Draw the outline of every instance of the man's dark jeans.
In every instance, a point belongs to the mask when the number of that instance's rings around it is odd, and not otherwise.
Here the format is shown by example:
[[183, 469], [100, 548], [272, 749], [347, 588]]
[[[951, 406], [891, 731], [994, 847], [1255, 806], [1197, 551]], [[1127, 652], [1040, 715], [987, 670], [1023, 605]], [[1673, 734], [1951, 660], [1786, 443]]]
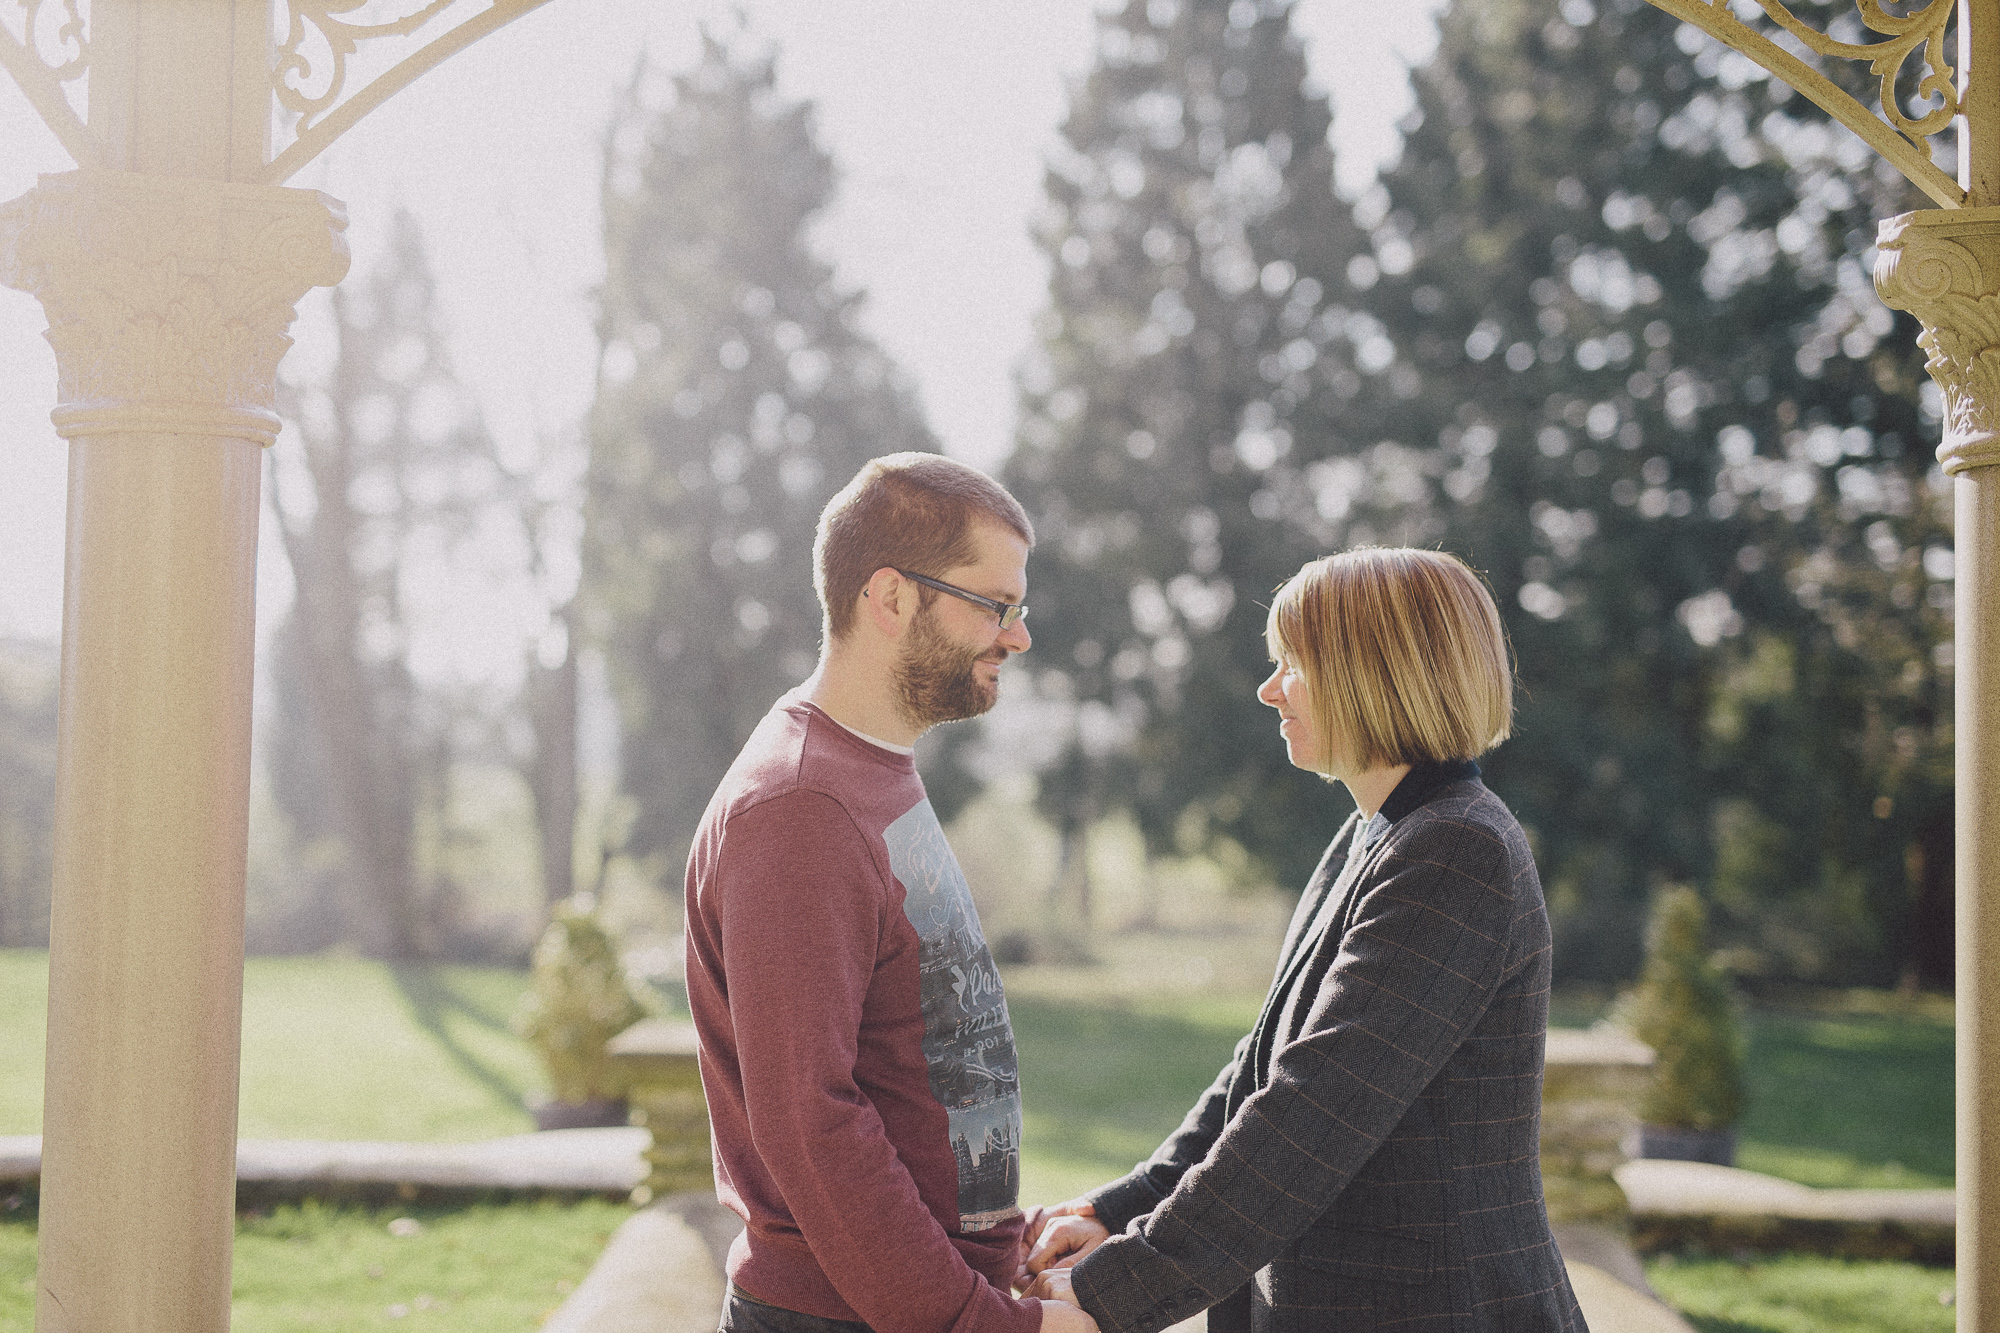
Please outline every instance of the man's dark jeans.
[[721, 1319], [720, 1333], [871, 1333], [865, 1323], [830, 1319], [787, 1310], [756, 1301], [730, 1284]]

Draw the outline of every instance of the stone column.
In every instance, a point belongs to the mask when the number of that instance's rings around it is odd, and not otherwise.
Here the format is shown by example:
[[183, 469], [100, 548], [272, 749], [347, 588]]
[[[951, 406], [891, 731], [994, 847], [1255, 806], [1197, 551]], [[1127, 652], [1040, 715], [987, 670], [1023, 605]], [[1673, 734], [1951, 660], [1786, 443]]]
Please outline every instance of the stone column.
[[60, 371], [55, 426], [70, 448], [37, 1325], [43, 1333], [223, 1333], [229, 1322], [256, 547], [262, 448], [276, 437], [275, 374], [299, 296], [345, 275], [344, 209], [318, 192], [85, 170], [43, 178], [37, 190], [0, 207], [0, 281], [42, 301]]
[[2000, 599], [2000, 358], [2000, 206], [1913, 212], [1885, 220], [1880, 227], [1875, 285], [1887, 305], [1914, 313], [1924, 326], [1918, 344], [1928, 355], [1927, 368], [1943, 393], [1945, 416], [1939, 459], [1954, 481], [1955, 557], [1956, 1036], [1958, 1328], [1986, 1333], [2000, 1328], [2000, 1224], [1982, 1217], [1982, 1201], [2000, 1201], [2000, 945], [2000, 842]]

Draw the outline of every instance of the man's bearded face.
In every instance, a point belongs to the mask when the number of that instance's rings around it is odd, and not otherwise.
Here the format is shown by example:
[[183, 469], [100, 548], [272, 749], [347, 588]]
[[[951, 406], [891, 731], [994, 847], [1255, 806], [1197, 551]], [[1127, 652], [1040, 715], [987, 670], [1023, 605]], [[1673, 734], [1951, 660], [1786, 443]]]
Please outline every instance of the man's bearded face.
[[1000, 663], [1009, 655], [1009, 649], [992, 640], [978, 646], [957, 642], [939, 625], [936, 602], [920, 610], [912, 623], [897, 672], [897, 695], [907, 717], [921, 727], [976, 717], [988, 712], [998, 700], [998, 684], [980, 679], [975, 665], [982, 662]]

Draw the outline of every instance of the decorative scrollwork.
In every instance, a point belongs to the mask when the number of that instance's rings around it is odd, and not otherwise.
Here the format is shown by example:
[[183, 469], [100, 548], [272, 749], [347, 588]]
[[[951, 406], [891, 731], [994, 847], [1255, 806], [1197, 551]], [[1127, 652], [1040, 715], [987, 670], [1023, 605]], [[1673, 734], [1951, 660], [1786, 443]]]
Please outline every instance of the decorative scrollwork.
[[[373, 109], [440, 62], [548, 0], [486, 0], [483, 8], [465, 0], [285, 0], [287, 24], [268, 82], [281, 108], [296, 117], [293, 141], [252, 177], [255, 183], [281, 185]], [[91, 36], [81, 0], [0, 0], [0, 69], [13, 77], [79, 168], [108, 167], [106, 148], [69, 103], [63, 87], [90, 73]], [[420, 45], [353, 93], [348, 93], [349, 62], [364, 41], [414, 35]], [[476, 12], [423, 41], [419, 33], [451, 9]], [[142, 0], [130, 0], [117, 11], [124, 23], [137, 24]], [[402, 17], [368, 17], [370, 6], [402, 13]], [[17, 36], [11, 15], [22, 14]]]
[[[1948, 21], [1954, 10], [1954, 0], [1931, 0], [1920, 9], [1902, 17], [1885, 12], [1880, 0], [1857, 0], [1858, 10], [1866, 27], [1890, 39], [1884, 42], [1856, 44], [1841, 42], [1808, 26], [1789, 12], [1779, 0], [1758, 0], [1765, 13], [1816, 53], [1837, 58], [1869, 62], [1870, 71], [1880, 79], [1880, 106], [1893, 125], [1919, 147], [1927, 149], [1926, 137], [1948, 128], [1959, 107], [1954, 72], [1946, 54], [1945, 37]], [[1939, 98], [1942, 104], [1915, 120], [1905, 112], [1894, 88], [1903, 66], [1921, 45], [1924, 49], [1927, 70], [1915, 93], [1919, 99]]]
[[[281, 105], [300, 116], [302, 131], [337, 102], [345, 84], [347, 59], [354, 55], [360, 42], [376, 38], [411, 35], [448, 7], [454, 0], [432, 0], [408, 16], [387, 22], [351, 23], [337, 17], [363, 8], [368, 0], [290, 0], [288, 34], [278, 49], [272, 84]], [[302, 85], [314, 75], [312, 60], [303, 52], [311, 31], [317, 34], [327, 49], [326, 85], [318, 95], [308, 94]]]
[[[349, 60], [364, 40], [412, 36], [459, 0], [406, 0], [416, 6], [403, 17], [377, 21], [349, 21], [371, 0], [286, 0], [288, 19], [286, 38], [279, 48], [271, 82], [280, 106], [299, 117], [296, 140], [272, 160], [261, 179], [267, 184], [282, 184], [373, 108], [457, 51], [548, 0], [489, 0], [486, 8], [438, 35], [344, 100]], [[316, 69], [306, 46], [315, 39], [325, 48], [322, 67]]]
[[[49, 13], [48, 0], [14, 0], [23, 17], [22, 36], [18, 39], [0, 22], [0, 67], [11, 74], [64, 147], [80, 165], [96, 165], [95, 143], [64, 94], [62, 85], [83, 77], [88, 69], [89, 41], [85, 23], [76, 0], [62, 0], [59, 12]], [[53, 59], [43, 53], [49, 44], [59, 53]]]
[[[1650, 0], [1657, 7], [1708, 33], [1791, 85], [1869, 143], [1935, 201], [1949, 209], [1964, 206], [1964, 191], [1932, 161], [1928, 137], [1948, 128], [1960, 109], [1955, 73], [1947, 53], [1946, 30], [1957, 0], [1930, 0], [1904, 16], [1888, 12], [1882, 0], [1854, 0], [1863, 25], [1887, 39], [1879, 42], [1850, 43], [1838, 40], [1798, 19], [1781, 0], [1755, 0], [1767, 16], [1811, 51], [1823, 56], [1865, 62], [1880, 82], [1880, 117], [1820, 72], [1738, 17], [1729, 0]], [[1921, 49], [1926, 70], [1916, 87], [1916, 99], [1939, 104], [1912, 116], [1895, 89], [1906, 64]]]

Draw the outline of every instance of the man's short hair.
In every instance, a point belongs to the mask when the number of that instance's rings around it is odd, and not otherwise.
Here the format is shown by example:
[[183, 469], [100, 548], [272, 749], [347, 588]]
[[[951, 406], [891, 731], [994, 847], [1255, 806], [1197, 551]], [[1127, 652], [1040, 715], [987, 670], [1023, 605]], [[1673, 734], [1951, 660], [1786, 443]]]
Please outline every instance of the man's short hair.
[[[1032, 547], [1034, 532], [1025, 510], [1011, 494], [984, 473], [955, 460], [931, 453], [905, 452], [871, 459], [821, 511], [814, 548], [815, 580], [829, 638], [843, 637], [854, 623], [857, 600], [875, 572], [887, 566], [935, 577], [974, 560], [974, 523], [982, 518], [1000, 524]], [[922, 606], [930, 603], [929, 589], [920, 589]]]
[[1310, 562], [1279, 588], [1266, 623], [1269, 652], [1301, 669], [1315, 710], [1314, 726], [1345, 762], [1361, 771], [1380, 766], [1473, 758], [1496, 745], [1511, 733], [1512, 675], [1506, 638], [1492, 596], [1479, 576], [1456, 557], [1435, 550], [1360, 548]]

